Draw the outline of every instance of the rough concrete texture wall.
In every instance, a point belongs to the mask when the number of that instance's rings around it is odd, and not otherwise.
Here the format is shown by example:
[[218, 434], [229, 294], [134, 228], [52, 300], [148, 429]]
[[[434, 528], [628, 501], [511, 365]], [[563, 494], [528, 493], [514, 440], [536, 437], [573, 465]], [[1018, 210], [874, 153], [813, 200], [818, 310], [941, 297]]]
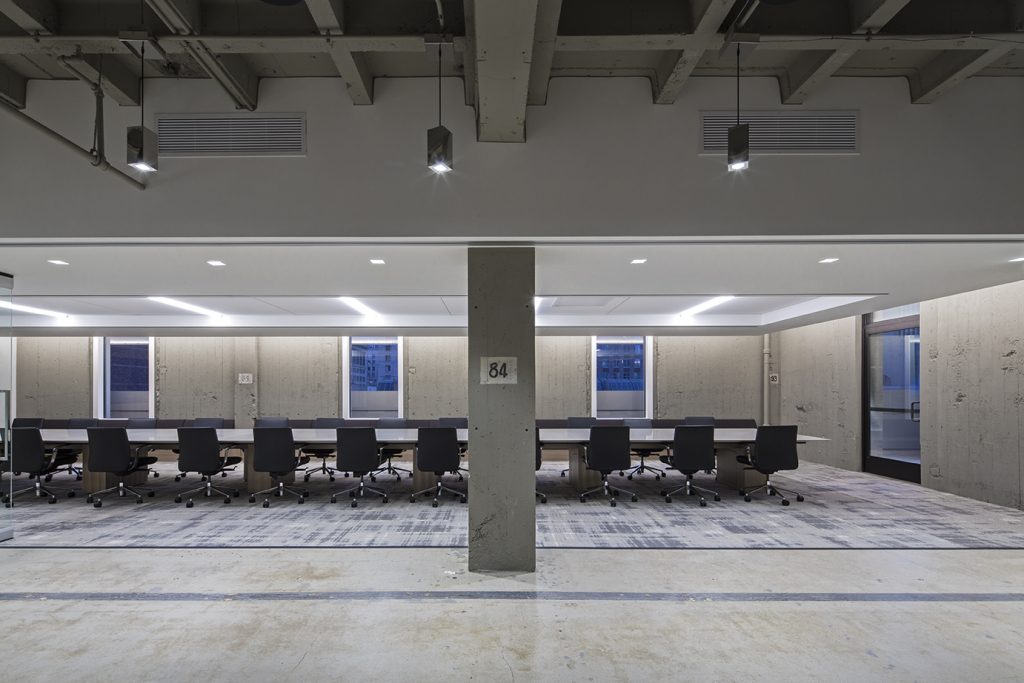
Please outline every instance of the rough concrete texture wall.
[[336, 337], [259, 337], [257, 343], [259, 414], [269, 416], [285, 416], [297, 419], [310, 419], [318, 417], [335, 417], [339, 416], [340, 362], [340, 339]]
[[543, 336], [536, 338], [536, 414], [538, 419], [562, 419], [573, 416], [587, 416], [591, 414], [591, 381], [590, 376], [591, 354], [591, 336]]
[[442, 417], [468, 417], [468, 337], [406, 337], [404, 341], [405, 363], [405, 396], [404, 417], [411, 419], [434, 419]]
[[928, 487], [1002, 505], [1022, 508], [1024, 471], [1024, 281], [922, 303], [921, 310], [922, 363], [921, 394], [922, 484]]
[[862, 469], [861, 338], [861, 322], [858, 316], [823, 323], [784, 331], [777, 335], [778, 344], [772, 350], [774, 366], [780, 374], [779, 397], [779, 423], [784, 424], [798, 424], [801, 433], [828, 438], [829, 442], [806, 444], [800, 447], [800, 458], [858, 472]]
[[189, 419], [199, 417], [235, 418], [235, 394], [236, 372], [235, 353], [236, 339], [215, 337], [156, 337], [155, 342], [155, 393], [156, 417], [166, 419]]
[[659, 418], [680, 418], [688, 416], [709, 415], [724, 418], [755, 418], [760, 422], [761, 410], [762, 336], [714, 337], [703, 337], [656, 337], [655, 343], [655, 415]]
[[17, 340], [16, 361], [17, 415], [25, 417], [63, 418], [92, 416], [92, 372], [91, 339], [87, 337], [22, 337]]

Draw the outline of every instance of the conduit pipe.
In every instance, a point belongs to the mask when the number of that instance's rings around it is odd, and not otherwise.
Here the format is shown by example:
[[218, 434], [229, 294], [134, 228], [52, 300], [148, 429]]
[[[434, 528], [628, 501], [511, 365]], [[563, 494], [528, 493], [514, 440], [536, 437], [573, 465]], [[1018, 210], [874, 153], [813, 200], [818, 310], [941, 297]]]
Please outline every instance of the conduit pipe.
[[770, 334], [763, 334], [763, 383], [762, 406], [762, 417], [761, 424], [766, 425], [770, 424], [770, 361], [771, 357]]
[[0, 111], [8, 113], [14, 118], [33, 128], [44, 135], [62, 144], [69, 149], [88, 160], [90, 164], [101, 170], [111, 172], [130, 184], [137, 189], [146, 190], [146, 184], [136, 179], [124, 172], [110, 165], [108, 161], [102, 157], [98, 160], [96, 156], [60, 134], [20, 111], [5, 104], [0, 106]]

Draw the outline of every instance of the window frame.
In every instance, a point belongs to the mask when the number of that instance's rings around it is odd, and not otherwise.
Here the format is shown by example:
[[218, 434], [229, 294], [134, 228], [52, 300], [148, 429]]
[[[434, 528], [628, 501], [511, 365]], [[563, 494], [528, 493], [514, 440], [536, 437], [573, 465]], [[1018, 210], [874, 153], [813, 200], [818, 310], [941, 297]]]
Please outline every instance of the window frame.
[[[351, 419], [351, 388], [350, 384], [351, 376], [351, 347], [353, 340], [385, 340], [396, 339], [397, 347], [397, 418], [405, 418], [405, 369], [404, 336], [398, 336], [368, 335], [366, 336], [345, 336], [341, 338], [341, 366], [340, 381], [341, 385], [339, 393], [340, 400], [339, 413], [343, 419]], [[358, 418], [362, 419], [380, 419], [378, 418]]]
[[93, 417], [100, 419], [119, 419], [110, 417], [110, 351], [111, 341], [126, 340], [137, 340], [140, 345], [146, 340], [148, 355], [147, 365], [148, 375], [147, 418], [154, 418], [156, 410], [155, 403], [155, 337], [117, 336], [113, 337], [93, 337]]
[[653, 419], [654, 413], [654, 337], [650, 335], [595, 335], [591, 337], [590, 390], [590, 416], [599, 419], [597, 405], [597, 357], [598, 338], [626, 340], [640, 338], [644, 346], [644, 419]]

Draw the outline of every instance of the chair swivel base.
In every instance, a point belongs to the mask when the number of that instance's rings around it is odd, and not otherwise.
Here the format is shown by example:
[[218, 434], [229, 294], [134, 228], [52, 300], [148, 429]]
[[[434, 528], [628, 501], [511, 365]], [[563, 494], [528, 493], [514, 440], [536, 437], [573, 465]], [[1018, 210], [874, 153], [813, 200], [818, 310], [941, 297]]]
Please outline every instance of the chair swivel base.
[[[305, 499], [308, 495], [308, 491], [301, 491], [284, 486], [284, 481], [278, 481], [273, 487], [250, 494], [249, 499], [249, 503], [255, 503], [258, 496], [269, 494], [279, 497], [283, 497], [287, 494], [293, 495], [298, 497], [298, 503], [303, 504]], [[270, 508], [270, 496], [268, 495], [263, 502], [262, 507], [266, 508]]]
[[790, 506], [790, 500], [783, 494], [786, 493], [795, 496], [797, 502], [804, 502], [803, 495], [791, 490], [781, 488], [772, 483], [770, 477], [768, 477], [765, 484], [754, 489], [748, 490], [742, 490], [738, 493], [744, 497], [744, 501], [751, 502], [751, 494], [764, 490], [771, 496], [778, 496], [781, 500], [781, 506]]
[[692, 475], [687, 475], [684, 485], [672, 490], [661, 490], [660, 495], [664, 497], [666, 503], [672, 502], [672, 496], [683, 490], [686, 495], [692, 496], [697, 493], [701, 494], [699, 497], [699, 506], [706, 507], [707, 503], [705, 495], [711, 496], [716, 501], [722, 500], [719, 492], [697, 486], [692, 483]]
[[364, 496], [366, 492], [376, 495], [381, 496], [381, 502], [385, 504], [389, 502], [388, 494], [383, 490], [371, 487], [365, 485], [364, 476], [360, 476], [358, 484], [331, 494], [330, 503], [337, 503], [337, 496], [347, 493], [351, 499], [350, 506], [354, 508], [358, 507], [358, 499]]
[[646, 471], [650, 471], [655, 473], [655, 480], [659, 480], [665, 476], [665, 469], [647, 465], [645, 461], [646, 455], [640, 457], [640, 464], [630, 470], [620, 471], [620, 476], [626, 476], [629, 481], [633, 479], [634, 475], [640, 476]]
[[387, 475], [395, 476], [397, 481], [401, 481], [401, 473], [405, 473], [407, 478], [412, 478], [412, 469], [394, 466], [390, 458], [381, 464], [380, 468], [369, 473], [370, 480], [375, 483], [378, 476]]
[[223, 503], [228, 505], [231, 501], [231, 497], [239, 497], [239, 490], [235, 489], [223, 489], [212, 485], [212, 480], [210, 476], [206, 476], [204, 485], [194, 489], [176, 495], [174, 499], [174, 503], [181, 503], [183, 499], [187, 498], [186, 503], [186, 508], [192, 508], [194, 504], [193, 498], [193, 494], [201, 493], [207, 498], [212, 497], [213, 493], [223, 496]]
[[542, 504], [546, 504], [547, 502], [547, 496], [544, 494], [540, 492], [535, 490], [535, 496], [539, 498]]
[[[31, 492], [34, 493], [37, 498], [48, 497], [48, 503], [53, 504], [57, 502], [57, 497], [54, 490], [44, 486], [37, 478], [33, 486], [22, 489], [14, 492], [11, 495], [5, 494], [1, 497], [5, 507], [9, 508], [13, 506], [13, 499]], [[76, 495], [74, 490], [66, 490], [66, 496], [70, 498]]]
[[107, 493], [116, 492], [119, 497], [134, 496], [137, 504], [143, 503], [143, 496], [152, 497], [155, 495], [152, 490], [146, 491], [145, 494], [124, 484], [123, 480], [119, 480], [116, 486], [111, 487], [87, 495], [86, 502], [92, 504], [96, 508], [102, 508], [102, 496]]
[[410, 495], [410, 502], [415, 503], [417, 496], [426, 495], [433, 493], [432, 507], [438, 507], [440, 496], [442, 492], [446, 492], [450, 493], [454, 496], [459, 498], [460, 503], [467, 503], [467, 497], [465, 493], [446, 486], [440, 479], [434, 487], [415, 492]]
[[307, 470], [304, 476], [304, 481], [309, 483], [310, 477], [314, 474], [326, 474], [331, 482], [335, 481], [335, 477], [337, 470], [328, 466], [327, 463], [327, 456], [314, 456], [322, 459], [321, 465]]
[[602, 493], [609, 498], [611, 507], [615, 507], [617, 504], [616, 498], [621, 494], [629, 494], [632, 502], [638, 502], [637, 493], [612, 486], [607, 479], [607, 475], [602, 474], [602, 486], [598, 487], [582, 492], [579, 496], [580, 502], [586, 502], [590, 495], [598, 492]]

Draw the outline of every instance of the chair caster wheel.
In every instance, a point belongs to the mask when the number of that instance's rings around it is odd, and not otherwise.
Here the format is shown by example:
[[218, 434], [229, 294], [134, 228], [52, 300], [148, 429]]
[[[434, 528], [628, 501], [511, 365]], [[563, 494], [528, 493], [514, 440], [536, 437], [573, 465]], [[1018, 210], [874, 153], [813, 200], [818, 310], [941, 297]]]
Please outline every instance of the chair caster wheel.
[[788, 506], [790, 505], [790, 501], [786, 499], [783, 499], [781, 502], [783, 506]]
[[432, 506], [433, 508], [437, 508], [438, 506], [438, 502], [436, 499], [432, 501]]
[[143, 499], [141, 497], [137, 497], [136, 500], [136, 504], [141, 504], [143, 503]]
[[[94, 500], [93, 496], [90, 494], [86, 496], [86, 502], [88, 503], [92, 503]], [[6, 501], [6, 496], [5, 498], [5, 503]]]
[[332, 495], [329, 503], [336, 504], [337, 500], [337, 496], [336, 495]]
[[52, 481], [52, 475], [46, 475], [44, 478], [44, 482], [48, 482]]
[[460, 503], [465, 504], [467, 501], [467, 497], [465, 496], [460, 496]]
[[270, 503], [269, 500], [265, 500], [262, 505], [264, 508], [268, 508], [270, 507]]
[[751, 501], [751, 497], [748, 495], [744, 495], [744, 500], [745, 502], [749, 502]]
[[58, 501], [57, 500], [55, 496], [51, 496], [48, 500], [48, 503], [50, 504], [54, 504]]
[[566, 478], [566, 473], [561, 471], [560, 476], [564, 478], [565, 476]]
[[774, 496], [776, 495], [776, 491], [772, 489], [770, 489], [769, 488], [768, 493], [770, 496]]
[[620, 477], [625, 476], [625, 475], [624, 471], [620, 471], [619, 474]]
[[345, 472], [344, 475], [345, 478], [349, 478], [350, 474], [351, 473]]
[[631, 474], [632, 475], [628, 475], [627, 478], [629, 480], [633, 480], [633, 475]]
[[222, 478], [226, 478], [228, 476], [227, 472], [221, 472], [221, 476]]
[[547, 498], [544, 494], [543, 496], [542, 494], [540, 502], [543, 504], [546, 504], [547, 502]]
[[102, 501], [98, 499], [93, 503], [94, 508], [101, 508], [102, 506]]
[[665, 494], [664, 499], [666, 503], [671, 503], [672, 500], [670, 496], [666, 495]]
[[356, 491], [350, 491], [349, 493], [349, 497], [351, 498], [355, 498], [357, 494], [356, 495]]
[[634, 494], [631, 498], [631, 502], [638, 502], [638, 497], [635, 495]]
[[310, 480], [310, 475], [305, 475], [304, 477], [304, 481], [307, 482], [311, 481]]
[[700, 508], [701, 507], [706, 507], [707, 505], [706, 499], [702, 498], [699, 501]]
[[375, 476], [370, 476], [371, 482], [376, 482], [377, 480]]
[[76, 475], [76, 481], [80, 481], [82, 480], [82, 476], [80, 475]]
[[175, 476], [174, 480], [175, 482], [179, 482], [181, 481], [181, 477], [179, 476]]
[[186, 502], [185, 507], [188, 508], [192, 508], [194, 507], [194, 503], [192, 499], [190, 499]]
[[797, 502], [802, 502], [804, 501], [804, 497], [801, 495], [797, 495], [796, 498]]
[[580, 497], [579, 495], [579, 500], [581, 503], [585, 503], [587, 501], [587, 497], [583, 495], [581, 495]]
[[76, 495], [75, 491], [71, 490], [66, 493], [68, 498], [74, 498]]
[[358, 506], [358, 501], [354, 499], [353, 501], [352, 499], [351, 506], [353, 508], [357, 508]]
[[305, 500], [305, 498], [304, 496], [300, 496], [298, 499], [298, 504], [304, 504]]
[[610, 502], [610, 506], [612, 507], [616, 507], [617, 505], [617, 503], [615, 499], [613, 498]]
[[223, 502], [225, 504], [230, 504], [231, 502], [231, 497], [229, 496], [225, 496]]
[[236, 490], [232, 490], [232, 493], [233, 497], [239, 497], [239, 490], [235, 489]]
[[182, 502], [182, 498], [179, 494], [178, 496], [175, 496], [174, 501], [176, 503], [180, 503]]
[[334, 476], [330, 476], [329, 479], [330, 482], [334, 482], [335, 481], [335, 477]]
[[248, 499], [249, 504], [250, 503], [254, 503], [256, 502], [256, 498], [255, 495], [250, 495]]
[[389, 501], [388, 497], [387, 496], [383, 496], [381, 501], [383, 504], [387, 504]]
[[415, 495], [410, 495], [410, 503], [415, 503], [416, 501]]
[[661, 475], [656, 474], [655, 476], [655, 480], [658, 481], [660, 481], [661, 477]]
[[153, 477], [155, 478], [159, 478], [160, 476], [159, 472], [152, 472]]

